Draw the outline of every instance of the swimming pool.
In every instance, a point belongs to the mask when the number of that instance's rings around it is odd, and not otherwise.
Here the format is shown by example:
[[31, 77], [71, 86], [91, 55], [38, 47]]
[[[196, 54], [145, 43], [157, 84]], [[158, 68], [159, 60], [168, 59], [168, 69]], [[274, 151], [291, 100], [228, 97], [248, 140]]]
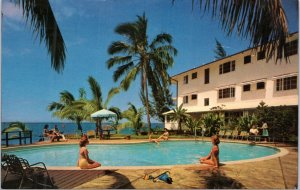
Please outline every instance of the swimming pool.
[[[159, 144], [153, 143], [123, 144], [92, 144], [88, 145], [89, 154], [91, 159], [99, 161], [104, 166], [151, 166], [174, 165], [197, 164], [200, 157], [206, 156], [209, 152], [211, 148], [211, 142], [193, 141], [167, 141]], [[76, 166], [78, 156], [79, 146], [74, 144], [72, 145], [57, 145], [34, 147], [28, 147], [20, 149], [2, 150], [2, 153], [14, 154], [18, 156], [26, 159], [31, 163], [43, 161], [48, 166]], [[280, 150], [274, 148], [262, 146], [255, 146], [247, 144], [231, 143], [225, 143], [223, 142], [219, 144], [220, 150], [220, 162], [243, 160], [264, 157], [278, 153]]]

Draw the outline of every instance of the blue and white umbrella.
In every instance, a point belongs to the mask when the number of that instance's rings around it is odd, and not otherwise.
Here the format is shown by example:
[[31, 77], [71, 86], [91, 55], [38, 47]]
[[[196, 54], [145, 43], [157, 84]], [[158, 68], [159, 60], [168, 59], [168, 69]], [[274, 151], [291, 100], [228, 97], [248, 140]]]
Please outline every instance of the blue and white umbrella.
[[101, 109], [103, 110], [100, 110], [92, 114], [91, 115], [92, 118], [105, 118], [116, 117], [117, 115], [117, 114], [111, 111], [105, 109]]

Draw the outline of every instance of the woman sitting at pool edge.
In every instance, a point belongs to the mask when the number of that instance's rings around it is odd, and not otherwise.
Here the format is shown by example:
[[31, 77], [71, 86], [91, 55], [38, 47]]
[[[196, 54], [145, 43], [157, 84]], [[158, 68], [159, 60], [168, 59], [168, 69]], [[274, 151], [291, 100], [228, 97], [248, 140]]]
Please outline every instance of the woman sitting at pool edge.
[[90, 169], [95, 168], [100, 166], [102, 165], [98, 162], [91, 160], [88, 155], [88, 151], [86, 147], [89, 143], [89, 142], [88, 138], [86, 134], [84, 134], [81, 139], [79, 143], [80, 148], [79, 155], [78, 166], [82, 169]]
[[220, 142], [219, 137], [217, 135], [213, 135], [211, 138], [211, 143], [212, 141], [213, 146], [210, 152], [206, 157], [200, 158], [200, 163], [202, 163], [214, 166], [214, 168], [218, 168], [219, 166], [219, 149], [218, 145]]
[[164, 129], [164, 133], [157, 139], [159, 142], [160, 139], [167, 140], [169, 139], [169, 133], [167, 129], [165, 127]]

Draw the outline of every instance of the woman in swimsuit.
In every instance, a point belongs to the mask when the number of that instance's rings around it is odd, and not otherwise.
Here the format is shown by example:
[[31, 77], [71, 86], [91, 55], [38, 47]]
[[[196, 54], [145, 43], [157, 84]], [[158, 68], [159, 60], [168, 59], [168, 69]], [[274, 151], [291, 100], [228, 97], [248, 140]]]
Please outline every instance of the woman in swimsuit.
[[200, 158], [200, 163], [202, 163], [214, 166], [214, 168], [218, 168], [219, 166], [219, 149], [218, 145], [220, 142], [219, 137], [217, 135], [213, 135], [211, 138], [211, 143], [212, 141], [213, 146], [210, 152], [206, 157]]
[[157, 139], [159, 142], [160, 139], [167, 140], [168, 140], [169, 136], [169, 133], [167, 129], [165, 127], [164, 129], [164, 133]]
[[95, 168], [100, 166], [102, 165], [98, 162], [91, 160], [88, 155], [88, 151], [86, 147], [89, 143], [89, 141], [86, 134], [84, 134], [81, 139], [79, 143], [80, 148], [79, 155], [78, 166], [82, 169], [90, 169]]

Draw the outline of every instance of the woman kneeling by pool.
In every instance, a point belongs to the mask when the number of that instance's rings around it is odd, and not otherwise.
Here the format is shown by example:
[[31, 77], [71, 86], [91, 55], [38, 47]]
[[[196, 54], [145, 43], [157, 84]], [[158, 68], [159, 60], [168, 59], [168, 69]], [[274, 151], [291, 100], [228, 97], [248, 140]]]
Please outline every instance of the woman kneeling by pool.
[[90, 169], [95, 168], [100, 166], [102, 165], [98, 162], [91, 160], [88, 155], [88, 151], [86, 147], [89, 143], [89, 142], [88, 138], [86, 134], [84, 134], [81, 139], [79, 143], [80, 148], [79, 155], [78, 166], [82, 169]]
[[220, 142], [219, 137], [217, 135], [213, 135], [211, 138], [211, 143], [212, 141], [213, 146], [210, 152], [206, 157], [200, 158], [200, 163], [208, 164], [209, 165], [213, 165], [215, 169], [216, 168], [220, 167], [219, 166], [219, 149], [218, 145]]

